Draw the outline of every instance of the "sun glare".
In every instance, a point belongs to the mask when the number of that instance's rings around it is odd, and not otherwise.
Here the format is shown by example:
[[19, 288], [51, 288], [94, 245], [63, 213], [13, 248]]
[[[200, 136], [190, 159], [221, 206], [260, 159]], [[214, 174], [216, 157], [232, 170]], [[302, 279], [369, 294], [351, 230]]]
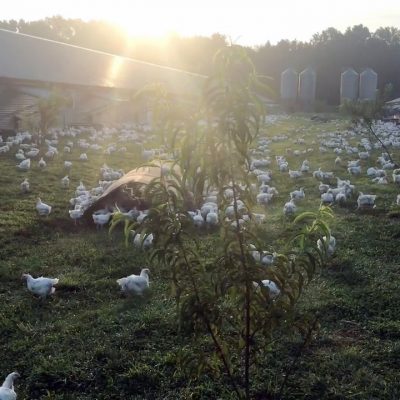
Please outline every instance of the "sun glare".
[[143, 15], [143, 14], [136, 16], [131, 13], [126, 14], [116, 13], [114, 15], [110, 15], [109, 19], [115, 24], [127, 32], [127, 35], [139, 37], [161, 37], [175, 31], [179, 31], [178, 22], [171, 19], [162, 14], [148, 15]]
[[21, 18], [32, 20], [58, 15], [68, 18], [79, 18], [85, 21], [94, 20], [104, 20], [115, 24], [133, 37], [161, 38], [172, 33], [182, 36], [209, 36], [216, 32], [225, 35], [235, 43], [247, 45], [262, 45], [268, 40], [274, 43], [282, 39], [308, 40], [315, 34], [331, 26], [343, 31], [349, 26], [362, 23], [373, 30], [381, 26], [398, 25], [400, 14], [397, 0], [383, 0], [376, 2], [361, 0], [337, 0], [333, 2], [329, 0], [306, 0], [302, 1], [290, 0], [283, 2], [266, 2], [262, 0], [249, 0], [245, 3], [228, 0], [202, 0], [201, 2], [192, 0], [147, 0], [143, 1], [135, 0], [99, 0], [95, 2], [87, 0], [35, 0], [13, 0], [2, 12], [2, 18], [7, 19]]

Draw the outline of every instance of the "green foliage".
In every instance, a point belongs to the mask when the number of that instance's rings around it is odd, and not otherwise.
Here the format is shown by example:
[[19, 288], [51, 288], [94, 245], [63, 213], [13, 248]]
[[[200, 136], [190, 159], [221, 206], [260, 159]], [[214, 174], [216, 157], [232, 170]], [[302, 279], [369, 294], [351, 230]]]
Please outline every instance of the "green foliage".
[[379, 96], [376, 100], [372, 101], [365, 101], [361, 100], [355, 101], [348, 100], [344, 101], [340, 108], [341, 113], [350, 116], [354, 119], [360, 120], [361, 119], [368, 122], [379, 119], [383, 113], [383, 103]]
[[[147, 186], [145, 195], [153, 205], [143, 224], [127, 222], [121, 214], [115, 216], [110, 229], [123, 222], [126, 239], [133, 231], [137, 234], [153, 233], [155, 246], [150, 258], [153, 264], [157, 263], [168, 275], [177, 305], [181, 333], [191, 336], [195, 347], [204, 341], [204, 332], [209, 336], [209, 342], [205, 345], [214, 347], [214, 352], [184, 354], [180, 359], [190, 376], [198, 376], [206, 370], [214, 374], [223, 371], [238, 398], [249, 399], [252, 395], [251, 375], [255, 372], [258, 358], [263, 355], [276, 329], [285, 324], [288, 329], [305, 324], [294, 324], [293, 312], [306, 283], [310, 282], [319, 266], [323, 265], [326, 256], [317, 248], [317, 240], [331, 235], [327, 223], [332, 216], [328, 208], [322, 208], [316, 213], [307, 212], [297, 217], [294, 223], [295, 235], [289, 246], [277, 255], [273, 266], [265, 268], [252, 255], [263, 247], [258, 238], [252, 212], [255, 206], [249, 175], [249, 147], [257, 139], [263, 115], [263, 105], [258, 95], [264, 86], [259, 80], [252, 63], [243, 48], [233, 47], [216, 53], [213, 73], [206, 82], [198, 118], [206, 123], [193, 123], [194, 118], [175, 122], [180, 128], [175, 140], [176, 166], [180, 173], [171, 167], [170, 173], [154, 180]], [[198, 233], [185, 206], [186, 193], [193, 192], [197, 205], [201, 204], [203, 194], [210, 189], [217, 189], [220, 225], [219, 234], [216, 238], [212, 256], [202, 249]], [[227, 190], [232, 193], [234, 214], [233, 220], [225, 220], [224, 213], [231, 200], [224, 194]], [[280, 293], [276, 298], [262, 282], [266, 278], [278, 286]], [[245, 212], [251, 220], [245, 223], [241, 218]], [[240, 200], [245, 207], [239, 207]]]
[[347, 100], [342, 103], [340, 107], [340, 112], [353, 118], [359, 120], [365, 121], [366, 123], [370, 123], [375, 120], [379, 119], [383, 116], [385, 103], [392, 98], [393, 89], [393, 85], [389, 83], [385, 85], [383, 92], [378, 92], [376, 96], [375, 100], [356, 100], [358, 101]]
[[60, 111], [65, 107], [69, 106], [71, 102], [69, 98], [58, 91], [54, 91], [46, 98], [39, 99], [33, 112], [23, 114], [21, 127], [31, 132], [39, 133], [46, 135], [49, 128], [59, 125]]
[[41, 133], [46, 135], [49, 128], [53, 126], [57, 121], [59, 115], [59, 111], [68, 104], [69, 104], [69, 100], [64, 96], [58, 92], [54, 92], [47, 98], [40, 99], [38, 102], [38, 106], [39, 128]]

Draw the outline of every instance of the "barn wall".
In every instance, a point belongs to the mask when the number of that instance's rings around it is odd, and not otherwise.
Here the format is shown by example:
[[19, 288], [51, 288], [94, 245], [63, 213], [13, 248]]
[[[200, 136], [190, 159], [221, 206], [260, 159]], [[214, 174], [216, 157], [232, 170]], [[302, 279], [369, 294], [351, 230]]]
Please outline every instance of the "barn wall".
[[0, 130], [12, 130], [25, 129], [29, 128], [29, 123], [20, 124], [21, 118], [33, 118], [33, 114], [37, 114], [37, 104], [40, 98], [49, 96], [53, 90], [63, 94], [70, 99], [70, 105], [60, 111], [59, 124], [63, 127], [74, 125], [89, 125], [93, 124], [112, 125], [123, 123], [148, 123], [148, 115], [145, 105], [137, 102], [134, 104], [129, 101], [130, 92], [121, 90], [85, 87], [72, 85], [58, 85], [36, 82], [26, 82], [18, 80], [0, 80]]

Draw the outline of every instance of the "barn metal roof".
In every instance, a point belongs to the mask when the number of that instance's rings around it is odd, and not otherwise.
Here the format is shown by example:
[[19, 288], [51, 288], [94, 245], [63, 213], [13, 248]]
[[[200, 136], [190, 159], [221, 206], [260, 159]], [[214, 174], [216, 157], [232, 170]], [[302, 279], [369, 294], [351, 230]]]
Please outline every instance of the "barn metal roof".
[[28, 35], [0, 29], [0, 78], [78, 85], [136, 90], [141, 88], [149, 83], [157, 82], [165, 84], [168, 89], [174, 93], [179, 94], [196, 93], [202, 85], [205, 77], [201, 75], [111, 54]]

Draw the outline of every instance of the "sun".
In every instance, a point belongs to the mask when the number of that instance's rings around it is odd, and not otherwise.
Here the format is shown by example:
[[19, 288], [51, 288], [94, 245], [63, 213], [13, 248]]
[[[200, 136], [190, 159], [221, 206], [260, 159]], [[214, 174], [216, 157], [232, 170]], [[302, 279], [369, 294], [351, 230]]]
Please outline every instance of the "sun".
[[113, 16], [113, 13], [107, 18], [111, 21], [125, 31], [129, 36], [136, 37], [151, 37], [156, 38], [163, 37], [171, 33], [179, 32], [179, 21], [174, 21], [174, 19], [162, 13], [153, 13], [149, 10], [142, 10], [139, 14], [135, 15], [132, 11], [126, 14], [122, 14], [119, 9]]

